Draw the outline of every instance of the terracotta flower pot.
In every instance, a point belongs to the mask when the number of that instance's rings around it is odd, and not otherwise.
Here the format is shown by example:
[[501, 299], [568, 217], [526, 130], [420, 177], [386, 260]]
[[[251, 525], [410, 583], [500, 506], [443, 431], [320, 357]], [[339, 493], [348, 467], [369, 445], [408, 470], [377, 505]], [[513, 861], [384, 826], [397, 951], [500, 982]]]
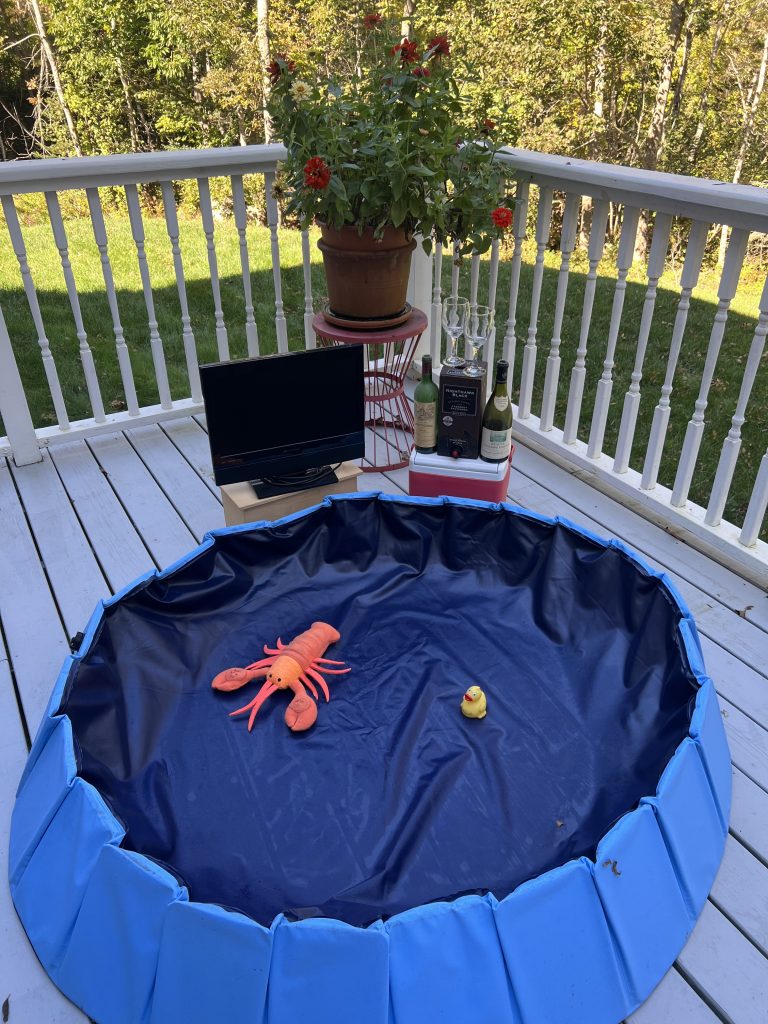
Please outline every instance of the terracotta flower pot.
[[321, 223], [321, 239], [317, 242], [323, 256], [330, 310], [337, 316], [366, 320], [381, 320], [394, 317], [405, 308], [411, 258], [416, 242], [401, 228], [386, 227], [382, 239], [374, 239], [373, 228], [367, 228], [360, 234], [355, 226], [350, 225], [337, 229]]

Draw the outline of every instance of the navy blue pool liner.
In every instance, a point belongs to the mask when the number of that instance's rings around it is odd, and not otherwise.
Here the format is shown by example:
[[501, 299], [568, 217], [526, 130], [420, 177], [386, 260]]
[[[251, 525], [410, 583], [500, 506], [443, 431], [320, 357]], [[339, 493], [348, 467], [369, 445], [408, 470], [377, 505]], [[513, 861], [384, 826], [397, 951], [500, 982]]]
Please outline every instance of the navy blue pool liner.
[[324, 1024], [421, 1024], [433, 1020], [462, 1024], [617, 1024], [643, 1002], [671, 965], [692, 930], [715, 876], [723, 852], [730, 806], [730, 759], [713, 683], [706, 674], [693, 618], [668, 580], [618, 541], [606, 541], [561, 519], [551, 520], [514, 507], [456, 499], [422, 499], [381, 495], [375, 500], [403, 505], [451, 505], [509, 513], [546, 524], [557, 523], [595, 543], [622, 551], [640, 571], [659, 579], [680, 611], [678, 643], [698, 684], [689, 729], [666, 766], [656, 789], [619, 819], [598, 843], [595, 858], [579, 857], [519, 885], [500, 901], [490, 893], [419, 905], [362, 928], [326, 917], [294, 921], [278, 914], [268, 927], [228, 907], [191, 901], [186, 888], [165, 865], [121, 846], [126, 830], [98, 791], [78, 774], [78, 755], [69, 718], [59, 712], [69, 679], [93, 645], [106, 610], [152, 580], [164, 580], [224, 537], [298, 522], [333, 503], [372, 499], [371, 494], [329, 498], [321, 505], [278, 521], [211, 531], [200, 547], [161, 573], [150, 573], [96, 608], [78, 652], [66, 658], [20, 783], [12, 824], [9, 876], [16, 909], [44, 968], [64, 993], [100, 1024], [206, 1024], [215, 1019], [234, 1024], [291, 1024], [298, 1020]]

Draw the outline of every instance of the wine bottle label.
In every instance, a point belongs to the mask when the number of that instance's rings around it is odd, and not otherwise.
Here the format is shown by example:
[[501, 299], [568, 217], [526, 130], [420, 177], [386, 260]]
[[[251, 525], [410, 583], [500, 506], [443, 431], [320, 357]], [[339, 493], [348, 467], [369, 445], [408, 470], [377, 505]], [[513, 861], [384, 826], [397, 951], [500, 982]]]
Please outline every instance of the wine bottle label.
[[508, 407], [510, 403], [507, 395], [502, 396], [498, 396], [494, 397], [494, 405], [497, 410], [501, 411], [505, 411]]
[[511, 428], [504, 430], [493, 430], [483, 427], [482, 431], [481, 452], [481, 456], [487, 459], [500, 461], [509, 457], [512, 442], [511, 435]]
[[415, 402], [415, 444], [417, 448], [433, 448], [436, 444], [437, 418], [437, 402]]

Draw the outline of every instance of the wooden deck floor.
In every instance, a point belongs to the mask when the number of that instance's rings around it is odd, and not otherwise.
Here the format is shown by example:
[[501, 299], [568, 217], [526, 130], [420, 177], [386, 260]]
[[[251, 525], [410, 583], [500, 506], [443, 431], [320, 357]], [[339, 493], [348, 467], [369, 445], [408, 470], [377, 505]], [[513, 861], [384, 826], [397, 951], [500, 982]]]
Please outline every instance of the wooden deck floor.
[[[56, 447], [40, 463], [20, 469], [0, 462], [0, 876], [0, 1005], [7, 999], [8, 1024], [60, 1024], [86, 1020], [50, 983], [38, 963], [16, 918], [5, 881], [8, 827], [15, 789], [27, 750], [68, 647], [67, 639], [85, 626], [97, 600], [117, 590], [150, 567], [167, 565], [196, 545], [206, 531], [223, 524], [222, 506], [212, 478], [205, 430], [196, 420], [187, 419]], [[671, 576], [696, 616], [709, 671], [717, 685], [733, 759], [734, 800], [731, 827], [723, 864], [699, 924], [677, 962], [645, 1005], [632, 1016], [632, 1024], [763, 1024], [768, 1018], [768, 598], [763, 592], [591, 488], [588, 483], [527, 450], [517, 450], [510, 485], [510, 500], [545, 514], [562, 514], [600, 534], [618, 536]], [[362, 480], [361, 489], [404, 490], [408, 476], [404, 470], [386, 475], [372, 473]]]

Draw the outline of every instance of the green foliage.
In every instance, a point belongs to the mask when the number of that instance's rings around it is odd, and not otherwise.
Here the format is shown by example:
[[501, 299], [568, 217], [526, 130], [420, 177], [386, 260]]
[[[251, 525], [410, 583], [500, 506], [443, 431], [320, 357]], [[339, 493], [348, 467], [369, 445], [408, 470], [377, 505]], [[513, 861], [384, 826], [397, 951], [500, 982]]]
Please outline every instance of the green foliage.
[[502, 167], [494, 160], [497, 125], [467, 116], [462, 84], [468, 69], [451, 56], [448, 36], [431, 33], [402, 42], [398, 31], [374, 14], [364, 23], [355, 63], [347, 72], [329, 75], [305, 58], [301, 65], [278, 53], [269, 69], [273, 83], [268, 109], [277, 130], [289, 150], [283, 187], [288, 199], [287, 213], [298, 213], [303, 227], [317, 219], [337, 228], [347, 224], [372, 228], [379, 236], [387, 226], [404, 227], [406, 231], [484, 251], [499, 231], [490, 217], [505, 193]]
[[[412, 21], [415, 33], [448, 32], [452, 59], [460, 69], [460, 112], [455, 115], [468, 138], [487, 115], [499, 124], [498, 140], [526, 148], [641, 166], [662, 69], [670, 51], [670, 19], [674, 8], [682, 13], [681, 31], [675, 47], [658, 160], [659, 169], [730, 180], [742, 139], [745, 110], [758, 67], [768, 16], [768, 0], [568, 0], [419, 0]], [[257, 43], [257, 5], [250, 0], [127, 0], [43, 0], [43, 12], [84, 151], [91, 153], [258, 142], [263, 139], [264, 72]], [[0, 0], [0, 156], [68, 154], [71, 144], [26, 4]], [[402, 14], [402, 0], [270, 0], [270, 50], [290, 54], [302, 78], [352, 80], [384, 33], [364, 29], [364, 16], [374, 10], [396, 24]], [[759, 102], [740, 180], [764, 183], [768, 178], [768, 96]], [[425, 81], [409, 85], [417, 102], [424, 96]], [[429, 111], [412, 107], [412, 121]]]

